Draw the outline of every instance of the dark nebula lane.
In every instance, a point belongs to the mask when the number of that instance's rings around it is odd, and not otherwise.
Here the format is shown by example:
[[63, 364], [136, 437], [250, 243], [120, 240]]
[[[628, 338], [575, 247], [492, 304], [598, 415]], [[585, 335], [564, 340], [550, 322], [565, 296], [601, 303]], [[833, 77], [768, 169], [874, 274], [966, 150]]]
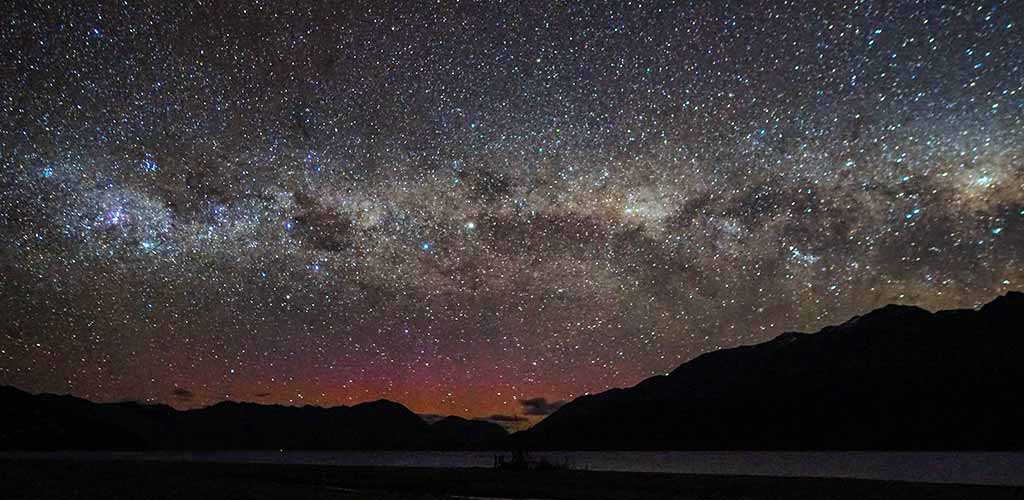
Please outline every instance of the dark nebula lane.
[[587, 392], [629, 385], [709, 350], [767, 340], [786, 330], [813, 330], [888, 303], [908, 303], [933, 309], [976, 306], [1024, 284], [1024, 10], [1020, 2], [842, 1], [775, 2], [463, 2], [161, 1], [39, 2], [24, 0], [0, 5], [0, 383], [105, 401], [129, 399], [192, 407], [229, 399], [269, 403], [335, 405], [389, 397], [423, 413], [539, 417], [540, 410]]

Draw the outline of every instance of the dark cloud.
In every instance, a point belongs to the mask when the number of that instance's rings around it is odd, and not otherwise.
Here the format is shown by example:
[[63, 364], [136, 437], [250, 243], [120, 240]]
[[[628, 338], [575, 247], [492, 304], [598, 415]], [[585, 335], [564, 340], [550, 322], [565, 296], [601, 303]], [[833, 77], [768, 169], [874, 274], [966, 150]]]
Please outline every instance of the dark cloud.
[[458, 177], [469, 189], [469, 197], [474, 200], [490, 204], [510, 194], [512, 190], [512, 183], [505, 175], [499, 172], [494, 172], [481, 169], [471, 172], [459, 172]]
[[263, 398], [268, 397], [272, 394], [268, 392], [260, 392], [253, 395], [258, 398]]
[[182, 401], [191, 401], [194, 397], [194, 393], [191, 391], [184, 388], [179, 387], [175, 387], [172, 392], [172, 396], [177, 400]]
[[484, 417], [480, 419], [496, 423], [517, 423], [529, 421], [524, 417], [516, 415], [507, 415], [496, 414]]
[[301, 235], [300, 241], [311, 250], [338, 253], [346, 252], [352, 249], [352, 241], [355, 236], [353, 225], [354, 215], [326, 207], [310, 193], [300, 191], [294, 194], [296, 212], [292, 226], [296, 234]]
[[535, 398], [520, 400], [525, 415], [542, 416], [551, 414], [565, 404], [567, 401], [560, 401], [548, 402], [546, 398], [540, 397], [539, 398]]

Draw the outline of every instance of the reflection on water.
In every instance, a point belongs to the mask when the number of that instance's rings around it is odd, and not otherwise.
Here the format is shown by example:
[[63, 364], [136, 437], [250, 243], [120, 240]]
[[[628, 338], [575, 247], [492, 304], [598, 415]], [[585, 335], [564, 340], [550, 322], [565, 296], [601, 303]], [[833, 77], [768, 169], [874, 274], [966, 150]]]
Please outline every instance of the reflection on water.
[[[983, 452], [626, 452], [536, 452], [532, 456], [558, 463], [567, 462], [577, 469], [645, 472], [818, 477], [837, 477], [955, 483], [996, 484], [1024, 486], [1024, 453]], [[314, 464], [321, 465], [430, 467], [450, 468], [493, 467], [495, 452], [365, 451], [330, 451], [116, 452], [69, 452], [0, 452], [0, 458], [50, 458], [54, 459], [196, 461], [238, 463]]]

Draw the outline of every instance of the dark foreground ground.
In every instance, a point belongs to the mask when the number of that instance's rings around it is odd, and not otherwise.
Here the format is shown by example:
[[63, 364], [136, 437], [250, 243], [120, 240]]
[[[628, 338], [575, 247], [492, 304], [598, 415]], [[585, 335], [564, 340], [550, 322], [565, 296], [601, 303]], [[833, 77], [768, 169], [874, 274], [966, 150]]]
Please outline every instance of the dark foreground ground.
[[574, 471], [519, 472], [473, 469], [388, 468], [254, 464], [0, 460], [0, 498], [7, 499], [279, 499], [420, 499], [465, 498], [600, 499], [814, 499], [888, 500], [893, 499], [1024, 499], [1024, 488], [948, 485], [840, 479], [818, 479]]

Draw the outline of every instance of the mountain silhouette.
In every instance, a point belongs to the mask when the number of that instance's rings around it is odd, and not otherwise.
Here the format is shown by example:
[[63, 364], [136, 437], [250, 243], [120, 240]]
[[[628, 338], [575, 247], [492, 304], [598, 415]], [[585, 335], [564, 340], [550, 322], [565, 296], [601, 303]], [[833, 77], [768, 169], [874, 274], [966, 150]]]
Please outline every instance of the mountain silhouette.
[[668, 375], [651, 377], [631, 388], [615, 389], [574, 399], [531, 428], [511, 435], [494, 423], [449, 416], [431, 424], [400, 404], [386, 400], [329, 408], [226, 402], [182, 412], [168, 406], [133, 403], [95, 403], [72, 396], [30, 393], [0, 385], [0, 450], [82, 449], [487, 449], [492, 448], [610, 450], [646, 449], [939, 450], [1024, 450], [1024, 362], [1024, 294], [1012, 291], [977, 310], [950, 310], [933, 313], [916, 307], [890, 305], [812, 334], [787, 332], [765, 343], [706, 353], [678, 367]]
[[448, 416], [432, 424], [431, 429], [433, 440], [433, 448], [442, 449], [492, 449], [504, 446], [508, 433], [504, 428], [497, 424], [480, 420], [470, 420], [456, 416]]
[[977, 310], [949, 310], [932, 313], [916, 307], [890, 305], [813, 334], [785, 333], [766, 343], [706, 353], [682, 365], [668, 375], [649, 378], [631, 388], [613, 390], [577, 398], [531, 428], [512, 436], [515, 447], [539, 449], [728, 449], [1024, 450], [1024, 358], [1024, 294], [1012, 291]]
[[232, 402], [223, 402], [200, 409], [179, 411], [165, 405], [146, 405], [135, 403], [95, 403], [75, 397], [45, 394], [33, 395], [10, 386], [0, 386], [0, 408], [4, 408], [3, 424], [0, 428], [0, 449], [15, 450], [100, 449], [104, 450], [199, 449], [478, 449], [494, 445], [508, 436], [497, 424], [449, 417], [430, 426], [420, 417], [400, 404], [386, 400], [329, 408], [309, 406], [299, 407]]

